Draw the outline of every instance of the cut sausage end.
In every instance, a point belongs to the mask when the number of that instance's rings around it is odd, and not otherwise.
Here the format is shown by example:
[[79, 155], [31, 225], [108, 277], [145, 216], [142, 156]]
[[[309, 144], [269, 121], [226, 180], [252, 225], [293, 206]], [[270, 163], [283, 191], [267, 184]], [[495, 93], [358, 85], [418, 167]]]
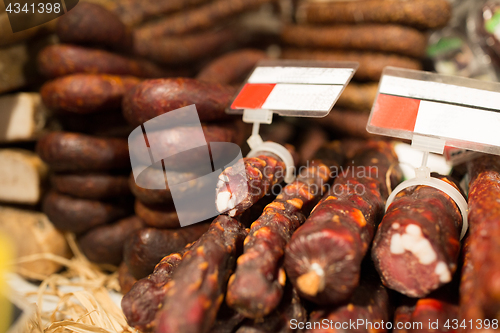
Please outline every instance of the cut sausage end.
[[[440, 255], [438, 255], [428, 240], [422, 233], [420, 227], [410, 224], [405, 227], [394, 228], [394, 224], [390, 229], [384, 242], [377, 242], [373, 248], [373, 257], [386, 286], [410, 297], [423, 297], [443, 284], [451, 281], [453, 271], [453, 267], [449, 267]], [[400, 234], [401, 230], [405, 232]]]
[[311, 266], [312, 270], [307, 273], [302, 275], [297, 278], [297, 286], [300, 291], [304, 294], [315, 297], [318, 293], [323, 291], [325, 287], [325, 277], [324, 270], [316, 263]]
[[216, 202], [217, 210], [222, 213], [234, 207], [234, 204], [231, 199], [231, 193], [226, 191], [222, 192], [218, 192]]
[[425, 238], [419, 226], [410, 223], [406, 228], [404, 234], [393, 234], [391, 238], [390, 249], [392, 254], [402, 254], [406, 251], [411, 252], [418, 260], [421, 264], [426, 265], [433, 263], [437, 259], [437, 255], [428, 239]]

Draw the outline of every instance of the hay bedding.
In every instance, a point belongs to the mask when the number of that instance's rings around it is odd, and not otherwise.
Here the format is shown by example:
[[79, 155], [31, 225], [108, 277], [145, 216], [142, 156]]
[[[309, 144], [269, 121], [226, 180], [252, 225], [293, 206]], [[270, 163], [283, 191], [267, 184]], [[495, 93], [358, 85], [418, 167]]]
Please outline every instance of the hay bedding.
[[[110, 297], [110, 291], [120, 291], [117, 276], [116, 267], [101, 265], [96, 265], [88, 261], [78, 248], [76, 244], [74, 235], [68, 233], [67, 240], [74, 255], [73, 259], [68, 259], [49, 254], [40, 254], [18, 259], [16, 263], [46, 259], [55, 261], [61, 264], [66, 268], [63, 272], [46, 276], [35, 275], [25, 270], [19, 273], [37, 280], [42, 281], [36, 292], [25, 293], [25, 297], [36, 296], [36, 312], [35, 317], [28, 325], [26, 332], [35, 333], [55, 333], [66, 332], [87, 333], [138, 332], [127, 325], [125, 318], [121, 309]], [[55, 298], [57, 304], [55, 309], [44, 310], [44, 301]]]

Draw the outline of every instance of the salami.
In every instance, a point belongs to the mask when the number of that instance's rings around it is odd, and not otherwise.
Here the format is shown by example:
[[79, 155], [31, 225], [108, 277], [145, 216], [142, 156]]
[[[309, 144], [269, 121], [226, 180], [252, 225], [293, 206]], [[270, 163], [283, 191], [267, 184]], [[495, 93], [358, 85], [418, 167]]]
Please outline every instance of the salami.
[[180, 12], [179, 14], [154, 22], [142, 26], [135, 31], [135, 40], [146, 39], [154, 40], [156, 38], [163, 36], [184, 34], [211, 28], [220, 23], [224, 19], [238, 14], [250, 9], [255, 8], [265, 3], [271, 2], [275, 0], [216, 0], [190, 11]]
[[208, 332], [216, 319], [217, 312], [223, 300], [227, 281], [234, 268], [236, 258], [242, 250], [243, 242], [247, 232], [239, 222], [232, 218], [221, 214], [212, 223], [209, 229], [184, 256], [183, 260], [174, 273], [171, 281], [167, 284], [168, 292], [164, 305], [158, 314], [158, 325], [156, 331], [159, 333]]
[[[233, 123], [228, 122], [226, 123], [210, 123], [200, 125], [204, 135], [201, 136], [199, 125], [194, 124], [186, 126], [180, 126], [154, 131], [150, 131], [144, 136], [140, 134], [129, 138], [129, 145], [131, 153], [139, 161], [145, 165], [152, 163], [148, 152], [143, 150], [142, 148], [146, 139], [150, 147], [155, 147], [155, 149], [161, 149], [162, 154], [167, 157], [153, 166], [157, 169], [161, 169], [163, 164], [168, 171], [167, 180], [171, 185], [175, 185], [174, 181], [181, 181], [185, 178], [192, 177], [184, 182], [198, 178], [195, 174], [205, 175], [207, 168], [208, 146], [204, 145], [193, 148], [193, 144], [199, 145], [203, 141], [208, 143], [217, 142], [231, 142], [235, 143], [239, 140], [237, 129]], [[221, 159], [225, 152], [220, 149], [211, 150], [213, 159], [217, 161]], [[171, 170], [184, 171], [187, 173], [182, 177], [176, 177], [178, 173], [174, 173], [172, 178], [169, 177]]]
[[121, 22], [120, 18], [100, 5], [86, 2], [83, 2], [58, 19], [56, 31], [59, 38], [62, 42], [67, 43], [98, 45], [114, 49], [125, 50], [129, 49], [132, 44], [132, 35], [125, 25]]
[[134, 47], [134, 54], [150, 59], [159, 63], [174, 65], [183, 64], [199, 60], [211, 54], [215, 55], [226, 45], [237, 41], [239, 36], [237, 32], [233, 29], [225, 29], [216, 31], [208, 31], [182, 36], [176, 36], [156, 37], [136, 36]]
[[135, 231], [144, 228], [144, 223], [138, 218], [134, 216], [120, 220], [112, 224], [99, 226], [90, 230], [78, 239], [78, 243], [80, 248], [86, 257], [91, 261], [97, 263], [105, 263], [114, 265], [118, 265], [122, 262], [123, 256], [123, 248], [126, 238]]
[[304, 128], [302, 133], [299, 137], [298, 155], [300, 156], [300, 160], [302, 165], [313, 159], [315, 157], [315, 153], [324, 145], [328, 142], [329, 136], [327, 132], [321, 127], [317, 124], [311, 124], [307, 123], [307, 128]]
[[55, 171], [103, 171], [113, 169], [123, 169], [130, 166], [130, 161], [127, 142], [125, 139], [111, 138], [101, 138], [77, 133], [63, 132], [52, 132], [41, 137], [38, 142], [36, 147], [36, 151], [43, 161], [47, 163]]
[[156, 324], [154, 320], [158, 311], [162, 306], [168, 290], [167, 283], [171, 280], [173, 273], [182, 261], [183, 256], [190, 248], [194, 244], [188, 244], [185, 248], [180, 251], [164, 257], [156, 266], [153, 272], [148, 277], [138, 280], [129, 291], [124, 296], [121, 302], [122, 309], [127, 319], [128, 324], [142, 331], [149, 331], [154, 328]]
[[125, 23], [128, 26], [135, 26], [145, 21], [145, 20], [174, 12], [188, 9], [193, 6], [207, 2], [209, 0], [171, 0], [167, 1], [147, 0], [123, 0], [119, 2], [113, 1], [106, 3], [106, 7], [111, 11], [120, 17], [121, 21]]
[[390, 143], [379, 141], [370, 141], [357, 153], [352, 162], [341, 173], [325, 196], [315, 208], [307, 220], [293, 235], [286, 248], [284, 266], [288, 276], [301, 296], [316, 303], [323, 304], [339, 303], [348, 299], [358, 284], [361, 264], [371, 242], [377, 225], [383, 215], [385, 201], [391, 188], [401, 181], [402, 175], [398, 165], [398, 159]]
[[124, 94], [140, 82], [140, 80], [134, 77], [124, 76], [118, 76], [103, 74], [74, 74], [63, 77], [57, 78], [44, 84], [40, 91], [43, 103], [49, 108], [55, 111], [79, 114], [86, 114], [104, 111], [119, 109], [121, 105]]
[[230, 277], [226, 299], [228, 304], [239, 312], [250, 318], [261, 318], [271, 313], [281, 301], [286, 280], [285, 273], [281, 263], [286, 245], [294, 231], [303, 223], [307, 214], [324, 192], [325, 186], [330, 179], [332, 173], [330, 168], [338, 168], [342, 162], [342, 157], [339, 141], [328, 145], [325, 150], [330, 149], [329, 158], [312, 160], [308, 167], [302, 169], [295, 181], [285, 187], [275, 200], [265, 208], [261, 216], [251, 226], [250, 232], [245, 240], [244, 253], [238, 258], [236, 272]]
[[123, 102], [123, 113], [128, 122], [134, 126], [138, 126], [148, 120], [160, 115], [188, 105], [195, 104], [201, 121], [212, 121], [216, 120], [227, 119], [225, 111], [231, 100], [235, 91], [233, 87], [218, 84], [203, 82], [195, 79], [185, 78], [173, 78], [171, 79], [164, 79], [148, 80], [143, 82], [135, 87], [125, 95]]
[[149, 78], [173, 76], [174, 72], [166, 70], [149, 61], [130, 58], [117, 54], [108, 51], [65, 44], [58, 44], [49, 46], [42, 50], [37, 57], [37, 63], [39, 72], [46, 77], [52, 78], [79, 73], [84, 73], [120, 75], [125, 75], [145, 78]]
[[378, 0], [365, 0], [361, 1], [317, 2], [312, 1], [304, 3], [297, 11], [297, 18], [299, 22], [306, 23], [319, 23], [323, 24], [334, 23], [393, 23], [412, 26], [422, 29], [436, 29], [445, 26], [451, 17], [451, 7], [449, 2], [445, 0], [416, 0], [410, 1], [390, 0], [386, 0], [382, 2]]
[[[472, 321], [496, 318], [500, 318], [500, 288], [499, 284], [500, 268], [498, 264], [498, 258], [500, 254], [500, 213], [500, 205], [498, 201], [500, 194], [500, 156], [485, 155], [469, 163], [469, 174], [471, 178], [469, 189], [469, 234], [464, 247], [464, 263], [460, 288], [460, 318]], [[464, 331], [471, 332], [471, 326]]]
[[132, 233], [127, 239], [124, 246], [124, 260], [128, 267], [131, 273], [136, 279], [140, 279], [146, 277], [153, 272], [156, 264], [165, 256], [178, 251], [188, 244], [198, 239], [208, 228], [208, 224], [197, 224], [192, 226], [176, 229], [165, 229], [145, 228]]
[[394, 322], [394, 326], [393, 333], [408, 333], [412, 332], [414, 326], [412, 319], [412, 315], [413, 307], [409, 305], [401, 305], [395, 310], [393, 322]]
[[346, 50], [358, 50], [394, 53], [412, 57], [421, 58], [425, 55], [427, 44], [427, 36], [423, 33], [413, 28], [394, 25], [375, 25], [367, 24], [365, 25], [342, 25], [327, 27], [316, 27], [296, 25], [287, 26], [282, 30], [281, 38], [285, 43], [299, 47], [328, 48]]
[[[372, 251], [373, 260], [385, 286], [411, 297], [424, 297], [444, 284], [450, 282], [457, 267], [457, 261], [460, 249], [460, 235], [462, 228], [462, 217], [459, 209], [453, 200], [447, 194], [429, 186], [416, 186], [404, 190], [397, 195], [394, 201], [388, 209], [375, 235]], [[459, 190], [458, 186], [448, 177], [432, 175], [445, 181]]]
[[59, 230], [77, 233], [82, 233], [95, 227], [109, 223], [125, 217], [131, 215], [130, 203], [124, 202], [104, 202], [92, 200], [76, 198], [61, 194], [55, 191], [51, 191], [43, 198], [42, 211], [48, 216], [50, 220]]
[[235, 166], [225, 169], [219, 177], [216, 190], [216, 206], [219, 212], [225, 212], [227, 209], [230, 216], [238, 216], [271, 191], [272, 186], [281, 182], [285, 176], [285, 164], [280, 158], [270, 153], [263, 153], [256, 157], [242, 159], [244, 167], [241, 168], [242, 163], [237, 163]]
[[85, 199], [95, 199], [93, 200], [107, 199], [119, 197], [130, 196], [131, 192], [128, 183], [127, 175], [115, 175], [100, 173], [72, 173], [70, 174], [55, 174], [51, 176], [50, 181], [53, 188], [61, 193]]

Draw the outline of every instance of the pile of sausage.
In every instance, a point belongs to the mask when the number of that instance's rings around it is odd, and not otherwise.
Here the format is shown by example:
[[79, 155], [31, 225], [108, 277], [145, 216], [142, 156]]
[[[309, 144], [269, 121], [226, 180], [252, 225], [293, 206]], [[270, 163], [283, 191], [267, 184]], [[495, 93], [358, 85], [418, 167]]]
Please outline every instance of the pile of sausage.
[[[149, 2], [129, 1], [125, 3], [105, 2], [101, 5], [83, 2], [58, 20], [56, 32], [61, 43], [49, 46], [38, 52], [37, 69], [49, 80], [40, 89], [42, 103], [53, 112], [62, 130], [45, 134], [37, 141], [36, 152], [51, 169], [50, 191], [43, 199], [42, 209], [58, 229], [75, 233], [82, 251], [91, 261], [103, 264], [121, 265], [121, 271], [133, 281], [147, 276], [165, 255], [180, 250], [187, 244], [199, 238], [209, 228], [207, 223], [181, 229], [164, 171], [168, 171], [170, 184], [184, 184], [203, 175], [203, 170], [186, 170], [186, 166], [198, 165], [203, 162], [204, 154], [185, 154], [183, 158], [151, 160], [148, 149], [160, 146], [182, 151], [199, 131], [206, 142], [230, 142], [241, 145], [248, 129], [237, 118], [226, 115], [225, 110], [240, 83], [259, 60], [266, 58], [266, 53], [258, 49], [237, 49], [241, 38], [228, 28], [240, 14], [256, 8], [267, 1], [203, 1]], [[159, 128], [134, 137], [128, 135], [154, 118], [188, 105], [196, 105], [199, 123], [182, 123]], [[148, 168], [139, 175], [130, 172], [131, 158]], [[150, 19], [162, 15], [168, 15], [151, 23]], [[236, 45], [223, 46], [234, 40]], [[197, 78], [188, 77], [198, 71]], [[222, 56], [207, 60], [226, 51]], [[164, 151], [167, 157], [171, 151]]]
[[[260, 172], [258, 177], [248, 179], [248, 186], [261, 190], [247, 193], [244, 199], [212, 222], [207, 233], [180, 252], [162, 258], [152, 274], [136, 283], [122, 301], [124, 312], [131, 324], [142, 331], [173, 332], [297, 332], [297, 322], [311, 332], [340, 331], [333, 324], [327, 328], [319, 324], [325, 322], [342, 323], [359, 320], [374, 323], [390, 322], [397, 331], [413, 331], [407, 328], [440, 320], [434, 331], [447, 332], [459, 318], [476, 318], [492, 327], [497, 312], [488, 304], [495, 304], [495, 294], [481, 293], [482, 287], [470, 277], [482, 277], [494, 291], [494, 266], [483, 254], [484, 250], [471, 251], [470, 246], [486, 246], [494, 250], [494, 230], [488, 236], [475, 230], [488, 221], [482, 205], [495, 216], [497, 195], [488, 200], [478, 196], [492, 194], [498, 186], [500, 158], [487, 156], [471, 162], [471, 229], [463, 252], [465, 259], [463, 275], [458, 271], [462, 220], [458, 207], [450, 197], [436, 189], [426, 186], [411, 187], [399, 193], [385, 214], [384, 207], [389, 193], [402, 179], [397, 158], [389, 142], [371, 141], [359, 143], [355, 155], [343, 151], [352, 146], [344, 142], [336, 142], [323, 146], [294, 182], [284, 187], [276, 198], [264, 208], [260, 216], [247, 228], [241, 213], [253, 209], [280, 179], [282, 165], [277, 157], [244, 158], [245, 172], [249, 176], [271, 164], [266, 173]], [[240, 176], [230, 167], [220, 176], [226, 183]], [[433, 175], [456, 187], [455, 182], [448, 177]], [[335, 175], [330, 171], [337, 170], [344, 165], [343, 172]], [[217, 193], [225, 192], [227, 187], [219, 187]], [[370, 332], [364, 325], [360, 332]], [[483, 298], [471, 300], [473, 294]], [[493, 239], [484, 245], [476, 243]], [[460, 301], [457, 296], [460, 283]]]
[[429, 30], [445, 27], [451, 17], [451, 6], [448, 0], [415, 0], [403, 2], [399, 0], [382, 1], [376, 0], [348, 1], [314, 1], [300, 0], [294, 12], [294, 22], [284, 26], [281, 32], [281, 39], [284, 44], [281, 57], [287, 59], [345, 61], [355, 61], [359, 63], [359, 67], [352, 81], [346, 88], [332, 113], [321, 124], [342, 133], [368, 138], [365, 126], [376, 95], [379, 80], [385, 67], [390, 66], [417, 70], [422, 69], [422, 60], [426, 55]]
[[[499, 206], [497, 190], [500, 183], [500, 158], [486, 155], [469, 163], [471, 177], [469, 201], [471, 227], [462, 250], [463, 259], [459, 259], [462, 218], [455, 202], [443, 192], [428, 186], [413, 186], [399, 193], [385, 214], [384, 207], [389, 193], [403, 178], [391, 143], [379, 141], [359, 142], [354, 155], [345, 151], [353, 146], [345, 142], [334, 142], [322, 147], [306, 167], [263, 210], [257, 205], [278, 181], [284, 167], [279, 158], [266, 155], [243, 159], [248, 185], [261, 191], [247, 192], [243, 200], [215, 219], [202, 237], [179, 252], [164, 257], [149, 276], [138, 281], [122, 299], [122, 307], [130, 324], [142, 331], [171, 332], [324, 332], [345, 331], [344, 323], [361, 320], [366, 324], [355, 331], [371, 332], [374, 323], [378, 323], [376, 331], [385, 332], [392, 328], [399, 332], [425, 331], [442, 332], [455, 331], [462, 325], [465, 331], [476, 331], [479, 320], [484, 330], [498, 328], [495, 287], [496, 266], [492, 258], [497, 252], [495, 242]], [[233, 168], [227, 168], [220, 178], [229, 183], [240, 176]], [[252, 208], [262, 212], [249, 226], [242, 215]], [[460, 190], [451, 177], [432, 174]], [[226, 187], [217, 187], [217, 194], [226, 191]], [[338, 175], [331, 170], [343, 170]]]

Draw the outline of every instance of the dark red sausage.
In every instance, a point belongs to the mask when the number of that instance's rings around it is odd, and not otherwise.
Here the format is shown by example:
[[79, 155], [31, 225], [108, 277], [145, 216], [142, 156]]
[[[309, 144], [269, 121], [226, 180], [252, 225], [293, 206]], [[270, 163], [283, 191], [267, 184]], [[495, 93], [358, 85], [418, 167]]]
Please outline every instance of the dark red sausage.
[[158, 325], [156, 331], [160, 333], [208, 332], [214, 323], [219, 308], [223, 300], [228, 279], [233, 270], [237, 256], [241, 252], [244, 239], [247, 233], [245, 229], [238, 221], [222, 214], [214, 220], [209, 229], [185, 255], [181, 263], [174, 273], [172, 279], [167, 286], [169, 290], [164, 304], [158, 315]]
[[58, 19], [56, 31], [59, 38], [62, 42], [67, 43], [98, 45], [121, 50], [128, 50], [132, 44], [132, 36], [130, 32], [117, 16], [103, 7], [97, 4], [81, 2], [74, 8]]
[[156, 324], [154, 320], [157, 313], [162, 306], [166, 295], [169, 289], [167, 284], [172, 278], [173, 273], [181, 262], [184, 254], [192, 247], [191, 243], [179, 252], [173, 253], [163, 258], [156, 266], [153, 272], [148, 277], [138, 280], [129, 291], [124, 296], [121, 303], [122, 309], [127, 319], [128, 324], [142, 331], [149, 331], [153, 329]]
[[190, 105], [195, 104], [201, 121], [210, 121], [224, 119], [228, 117], [225, 113], [225, 109], [229, 104], [235, 92], [234, 88], [218, 84], [209, 83], [187, 78], [178, 78], [174, 79], [165, 79], [147, 80], [138, 85], [126, 94], [123, 103], [123, 114], [129, 123], [136, 126], [140, 125], [146, 121], [173, 110]]
[[216, 192], [216, 206], [219, 212], [223, 212], [228, 211], [229, 215], [234, 216], [239, 215], [271, 191], [272, 186], [281, 182], [285, 176], [285, 164], [281, 159], [273, 154], [269, 153], [255, 157], [243, 159], [244, 168], [238, 168], [240, 163], [232, 167], [226, 168], [219, 177]]
[[173, 71], [166, 70], [151, 62], [144, 60], [131, 58], [103, 50], [84, 47], [66, 44], [58, 44], [49, 46], [42, 50], [37, 57], [37, 63], [39, 72], [46, 77], [53, 78], [72, 74], [81, 73], [124, 75], [146, 78], [167, 77], [173, 75]]
[[124, 175], [116, 175], [96, 173], [77, 173], [75, 174], [53, 174], [50, 179], [52, 187], [60, 193], [67, 194], [76, 197], [87, 199], [93, 199], [97, 200], [114, 198], [119, 197], [130, 196], [131, 192], [128, 183], [128, 177]]
[[[500, 271], [498, 260], [500, 253], [500, 212], [500, 204], [498, 200], [500, 196], [500, 156], [484, 155], [468, 164], [471, 181], [469, 187], [469, 234], [464, 247], [464, 263], [460, 288], [460, 318], [473, 321], [496, 318], [500, 317], [500, 287], [499, 283]], [[466, 332], [472, 331], [469, 326]]]
[[36, 150], [39, 156], [55, 171], [103, 171], [113, 169], [117, 169], [130, 168], [130, 161], [127, 140], [114, 138], [101, 138], [82, 134], [65, 132], [52, 132], [40, 138], [37, 144]]
[[[372, 258], [385, 286], [411, 297], [424, 297], [444, 284], [450, 282], [457, 267], [457, 261], [460, 249], [460, 234], [462, 230], [462, 217], [459, 209], [455, 202], [446, 194], [434, 188], [426, 186], [419, 186], [406, 189], [399, 193], [388, 209], [376, 233], [372, 249]], [[459, 190], [458, 186], [450, 179], [443, 176], [435, 175], [435, 177], [442, 179]]]
[[177, 14], [142, 26], [136, 30], [136, 39], [154, 39], [162, 36], [184, 34], [196, 31], [205, 30], [215, 26], [223, 20], [259, 6], [265, 3], [271, 2], [275, 0], [216, 0], [194, 9], [190, 11], [184, 11]]
[[78, 243], [81, 250], [90, 261], [98, 263], [105, 263], [118, 266], [123, 259], [123, 249], [125, 241], [130, 234], [137, 230], [144, 228], [144, 224], [139, 218], [132, 216], [108, 225], [99, 226], [90, 230], [78, 239]]
[[49, 108], [55, 111], [80, 114], [88, 114], [102, 111], [115, 110], [120, 108], [124, 94], [139, 83], [141, 81], [135, 77], [119, 76], [115, 76], [104, 74], [74, 74], [67, 76], [55, 79], [44, 84], [40, 91], [43, 103]]
[[171, 0], [167, 1], [147, 0], [126, 0], [118, 2], [112, 1], [105, 4], [108, 9], [120, 17], [121, 20], [128, 26], [135, 26], [151, 18], [153, 18], [174, 12], [184, 10], [188, 10], [192, 7], [206, 2], [209, 0]]
[[392, 23], [413, 26], [420, 29], [437, 29], [445, 26], [451, 17], [451, 7], [449, 2], [444, 0], [415, 0], [411, 1], [387, 0], [382, 2], [377, 0], [365, 0], [361, 1], [351, 2], [347, 1], [322, 3], [320, 2], [308, 2], [299, 7], [297, 13], [297, 17], [301, 23], [318, 23], [322, 24], [343, 23]]
[[288, 276], [301, 296], [316, 303], [323, 304], [339, 303], [348, 299], [358, 284], [361, 264], [372, 240], [377, 224], [383, 216], [385, 203], [388, 193], [388, 185], [392, 187], [401, 181], [402, 175], [398, 165], [398, 160], [390, 143], [379, 141], [370, 141], [357, 154], [335, 181], [330, 190], [315, 208], [307, 220], [293, 235], [286, 248], [284, 265]]
[[327, 146], [336, 157], [328, 160], [316, 159], [311, 162], [307, 168], [302, 169], [296, 180], [286, 186], [274, 201], [265, 208], [263, 213], [251, 226], [250, 232], [245, 240], [244, 253], [238, 258], [236, 271], [229, 280], [226, 302], [239, 312], [250, 318], [261, 318], [269, 314], [277, 307], [281, 300], [286, 279], [282, 263], [285, 247], [294, 231], [304, 222], [305, 216], [323, 195], [325, 186], [332, 176], [331, 168], [338, 168], [342, 162], [342, 155], [340, 151], [340, 143], [338, 142]]
[[[199, 125], [185, 126], [181, 126], [154, 131], [148, 131], [146, 136], [140, 134], [129, 138], [129, 145], [131, 153], [138, 161], [145, 165], [149, 165], [151, 161], [149, 153], [143, 149], [146, 137], [149, 147], [153, 147], [158, 151], [168, 157], [163, 159], [163, 164], [168, 171], [166, 176], [168, 181], [172, 184], [176, 181], [180, 182], [187, 177], [194, 177], [189, 180], [198, 178], [197, 173], [206, 174], [208, 164], [209, 148], [205, 143], [220, 142], [228, 142], [237, 143], [238, 139], [238, 133], [234, 123], [208, 123], [201, 125], [201, 133]], [[216, 161], [223, 157], [226, 152], [220, 149], [212, 150], [212, 159]], [[177, 177], [179, 171], [187, 173], [182, 177]], [[197, 148], [193, 148], [193, 143], [201, 145]], [[157, 169], [162, 168], [161, 164], [155, 165]], [[178, 171], [171, 174], [172, 170]], [[168, 180], [172, 175], [172, 181]]]
[[131, 273], [137, 280], [145, 277], [152, 273], [156, 264], [165, 256], [180, 250], [186, 245], [198, 239], [208, 228], [208, 224], [197, 224], [192, 226], [175, 229], [164, 229], [146, 228], [135, 232], [129, 236], [124, 245], [124, 260], [128, 266]]
[[129, 203], [110, 203], [92, 200], [75, 198], [52, 191], [45, 196], [42, 206], [42, 211], [48, 216], [50, 220], [59, 230], [80, 233], [87, 231], [97, 226], [109, 223], [130, 215], [132, 211]]
[[425, 56], [427, 44], [427, 35], [413, 28], [396, 25], [385, 25], [367, 24], [365, 25], [356, 25], [316, 26], [290, 25], [285, 27], [282, 32], [281, 38], [285, 43], [299, 47], [322, 49], [353, 50], [372, 51], [400, 54], [406, 56], [421, 58]]
[[218, 54], [226, 48], [228, 44], [236, 44], [241, 37], [236, 30], [227, 28], [222, 30], [202, 32], [194, 34], [179, 36], [153, 37], [136, 36], [134, 49], [134, 53], [139, 56], [147, 58], [159, 63], [170, 65], [188, 64], [198, 60]]

